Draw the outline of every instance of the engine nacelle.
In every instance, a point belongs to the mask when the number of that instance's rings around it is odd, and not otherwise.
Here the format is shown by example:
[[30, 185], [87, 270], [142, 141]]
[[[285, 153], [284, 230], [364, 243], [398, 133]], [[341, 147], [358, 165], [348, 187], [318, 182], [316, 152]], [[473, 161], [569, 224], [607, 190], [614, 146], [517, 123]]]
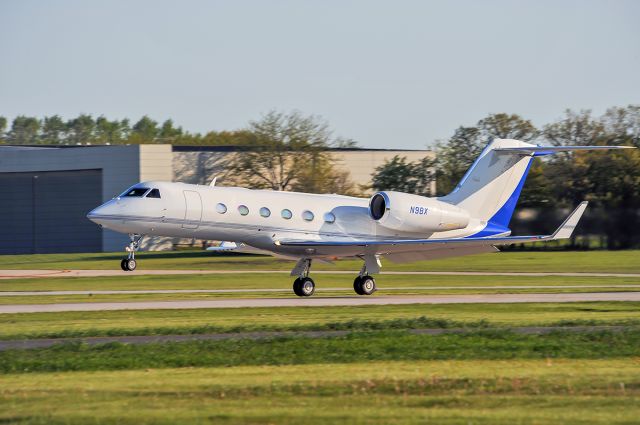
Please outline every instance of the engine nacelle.
[[468, 225], [470, 217], [468, 212], [453, 205], [431, 198], [398, 192], [387, 191], [374, 194], [370, 200], [369, 207], [370, 216], [382, 226], [390, 229], [409, 232], [433, 232], [460, 229]]

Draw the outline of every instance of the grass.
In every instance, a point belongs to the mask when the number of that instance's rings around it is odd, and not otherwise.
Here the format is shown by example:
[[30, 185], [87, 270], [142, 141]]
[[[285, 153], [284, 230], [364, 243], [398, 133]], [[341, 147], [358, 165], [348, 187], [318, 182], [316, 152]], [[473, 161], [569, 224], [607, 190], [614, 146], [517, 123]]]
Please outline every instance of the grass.
[[166, 424], [190, 423], [315, 424], [355, 423], [380, 424], [415, 424], [429, 422], [455, 424], [561, 423], [566, 424], [635, 424], [640, 411], [638, 400], [639, 364], [637, 360], [627, 358], [604, 360], [502, 360], [393, 361], [281, 366], [247, 366], [216, 368], [146, 369], [123, 371], [13, 374], [0, 377], [0, 423], [84, 423]]
[[640, 330], [629, 329], [623, 332], [600, 331], [588, 333], [557, 332], [539, 335], [515, 334], [508, 331], [474, 331], [466, 334], [418, 335], [397, 331], [351, 333], [346, 336], [311, 338], [300, 336], [277, 337], [257, 340], [239, 339], [134, 345], [111, 343], [92, 346], [79, 343], [68, 343], [40, 349], [0, 351], [0, 373], [48, 371], [75, 371], [216, 366], [312, 364], [325, 363], [353, 363], [365, 361], [418, 360], [472, 359], [493, 360], [503, 359], [586, 358], [601, 359], [640, 356]]
[[[0, 423], [67, 424], [104, 423], [132, 424], [167, 423], [333, 424], [338, 423], [385, 424], [443, 423], [448, 424], [633, 424], [640, 415], [640, 302], [595, 302], [581, 303], [427, 305], [159, 310], [45, 313], [0, 315], [0, 338], [203, 333], [272, 330], [346, 329], [354, 332], [347, 336], [310, 339], [298, 336], [258, 340], [242, 339], [142, 345], [107, 344], [103, 345], [64, 344], [44, 349], [0, 351]], [[510, 252], [404, 265], [384, 264], [385, 270], [510, 271], [640, 273], [640, 251], [600, 252]], [[290, 278], [283, 275], [247, 275], [144, 276], [0, 280], [0, 290], [185, 289], [290, 288]], [[377, 279], [380, 287], [406, 287], [520, 285], [638, 285], [639, 278], [464, 276], [381, 276]], [[197, 251], [172, 253], [140, 253], [140, 267], [149, 269], [289, 270], [293, 263], [267, 257], [223, 256]], [[122, 254], [68, 254], [62, 255], [0, 256], [0, 269], [114, 269]], [[543, 335], [519, 335], [493, 326], [621, 324], [630, 326], [625, 332], [568, 333], [560, 331]], [[471, 333], [432, 336], [408, 334], [404, 329], [425, 327], [468, 327]], [[315, 275], [319, 288], [350, 287], [352, 275]], [[340, 261], [334, 266], [314, 263], [314, 269], [358, 271], [361, 261]], [[42, 296], [24, 299], [30, 302], [53, 298]], [[452, 291], [480, 292], [478, 288]]]
[[[597, 272], [640, 273], [640, 251], [623, 251], [539, 252], [507, 252], [466, 256], [463, 261], [459, 258], [419, 262], [407, 264], [395, 264], [389, 261], [384, 261], [384, 270], [411, 271], [441, 271], [548, 272]], [[229, 255], [214, 254], [204, 251], [179, 251], [175, 252], [143, 252], [138, 255], [140, 269], [240, 270], [291, 270], [293, 262], [269, 257], [233, 254]], [[118, 269], [123, 253], [104, 253], [88, 254], [73, 254], [0, 255], [0, 269], [100, 269], [107, 270]], [[361, 266], [361, 260], [342, 260], [330, 265], [317, 262], [313, 265], [314, 270], [347, 270], [358, 271]]]
[[253, 308], [186, 310], [145, 310], [4, 314], [0, 314], [0, 339], [40, 337], [104, 336], [112, 335], [194, 334], [217, 332], [346, 329], [388, 329], [425, 327], [492, 326], [571, 325], [580, 324], [636, 324], [640, 319], [640, 302], [592, 302], [588, 303], [465, 304], [360, 306]]

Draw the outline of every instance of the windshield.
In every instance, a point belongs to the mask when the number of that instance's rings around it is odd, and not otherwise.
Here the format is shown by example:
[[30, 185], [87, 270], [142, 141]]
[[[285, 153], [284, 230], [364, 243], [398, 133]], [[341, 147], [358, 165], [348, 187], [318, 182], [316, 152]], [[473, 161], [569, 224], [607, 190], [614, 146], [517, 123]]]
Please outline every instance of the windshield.
[[146, 188], [131, 188], [127, 193], [122, 196], [126, 197], [141, 197], [150, 189]]

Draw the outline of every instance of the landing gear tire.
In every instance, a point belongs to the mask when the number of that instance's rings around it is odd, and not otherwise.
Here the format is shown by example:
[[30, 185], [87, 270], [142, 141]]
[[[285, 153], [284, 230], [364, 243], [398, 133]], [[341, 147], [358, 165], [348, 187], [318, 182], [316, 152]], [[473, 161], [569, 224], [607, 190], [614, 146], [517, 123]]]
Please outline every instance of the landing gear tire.
[[315, 283], [311, 278], [307, 277], [298, 278], [294, 281], [293, 288], [294, 292], [297, 296], [304, 297], [308, 297], [314, 294], [315, 290]]
[[370, 276], [366, 275], [364, 276], [359, 276], [355, 278], [354, 283], [354, 291], [359, 295], [372, 295], [376, 290], [376, 286], [374, 278]]
[[128, 270], [130, 271], [134, 271], [136, 268], [137, 264], [136, 260], [132, 258], [127, 260], [127, 264], [126, 265]]
[[134, 271], [136, 268], [137, 264], [135, 259], [131, 258], [125, 258], [121, 260], [121, 269], [124, 271]]

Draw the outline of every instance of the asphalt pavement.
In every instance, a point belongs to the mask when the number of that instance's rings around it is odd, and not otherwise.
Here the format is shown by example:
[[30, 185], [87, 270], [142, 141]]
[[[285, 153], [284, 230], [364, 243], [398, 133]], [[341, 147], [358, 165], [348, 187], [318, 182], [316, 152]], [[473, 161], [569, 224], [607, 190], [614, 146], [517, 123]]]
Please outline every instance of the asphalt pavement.
[[377, 296], [309, 297], [273, 298], [229, 298], [210, 300], [143, 301], [121, 302], [73, 303], [45, 304], [22, 304], [0, 305], [0, 314], [18, 313], [81, 311], [145, 310], [156, 309], [199, 309], [222, 308], [263, 307], [307, 307], [340, 306], [395, 305], [418, 304], [457, 304], [480, 303], [536, 303], [559, 302], [629, 301], [640, 301], [640, 292], [600, 292], [596, 293], [544, 293], [433, 295], [389, 296]]

